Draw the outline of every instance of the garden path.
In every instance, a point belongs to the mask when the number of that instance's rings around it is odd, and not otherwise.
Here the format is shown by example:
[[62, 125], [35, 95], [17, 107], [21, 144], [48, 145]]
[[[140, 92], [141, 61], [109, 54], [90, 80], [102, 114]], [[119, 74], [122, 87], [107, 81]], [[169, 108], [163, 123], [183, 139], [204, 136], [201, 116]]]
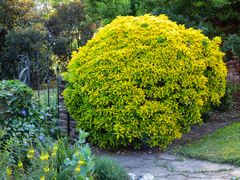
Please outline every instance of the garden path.
[[[213, 163], [206, 161], [191, 159], [177, 155], [173, 155], [161, 152], [161, 151], [154, 148], [151, 150], [146, 149], [142, 151], [121, 150], [115, 153], [102, 150], [98, 148], [94, 148], [93, 152], [97, 155], [106, 155], [116, 160], [131, 174], [132, 180], [197, 180], [202, 179], [206, 180], [211, 179], [219, 180], [223, 179], [240, 180], [240, 168], [232, 165], [224, 164]], [[234, 122], [240, 122], [240, 116], [239, 111], [235, 111], [222, 112], [218, 112], [210, 113], [208, 120], [201, 126], [194, 126], [191, 131], [187, 134], [182, 136], [182, 138], [173, 142], [172, 146], [169, 147], [168, 152], [172, 152], [171, 149], [188, 143], [196, 140], [200, 139], [206, 135], [214, 132], [218, 129], [230, 124]]]
[[109, 153], [105, 154], [116, 160], [124, 167], [134, 180], [187, 180], [210, 179], [220, 180], [223, 179], [240, 179], [240, 168], [236, 167], [232, 165], [224, 164], [213, 163], [206, 161], [196, 160], [183, 157], [179, 156], [171, 155], [166, 153], [156, 152], [153, 153], [149, 152], [144, 152], [127, 153], [129, 154], [118, 152], [120, 153]]

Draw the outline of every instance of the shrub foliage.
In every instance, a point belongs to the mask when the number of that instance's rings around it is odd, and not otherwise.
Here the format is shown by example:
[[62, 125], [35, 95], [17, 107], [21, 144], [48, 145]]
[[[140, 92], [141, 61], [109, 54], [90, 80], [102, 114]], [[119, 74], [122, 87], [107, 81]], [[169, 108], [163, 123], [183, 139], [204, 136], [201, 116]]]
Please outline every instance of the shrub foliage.
[[85, 46], [80, 48], [78, 53], [74, 53], [64, 78], [70, 83], [64, 93], [66, 104], [71, 114], [81, 128], [90, 133], [91, 141], [103, 147], [113, 147], [134, 145], [136, 147], [143, 145], [165, 147], [175, 139], [181, 137], [182, 133], [189, 131], [192, 124], [202, 123], [201, 114], [209, 108], [211, 104], [219, 104], [220, 98], [224, 95], [226, 83], [225, 79], [227, 72], [226, 67], [222, 60], [224, 54], [218, 49], [222, 39], [215, 37], [212, 41], [198, 30], [188, 29], [171, 21], [164, 15], [157, 16], [145, 15], [137, 17], [130, 16], [117, 18], [100, 30]]
[[97, 158], [95, 161], [95, 163], [94, 172], [93, 172], [95, 180], [114, 180], [112, 179], [119, 180], [130, 180], [130, 178], [128, 174], [124, 169], [117, 161], [110, 158], [111, 157], [104, 156], [100, 158]]

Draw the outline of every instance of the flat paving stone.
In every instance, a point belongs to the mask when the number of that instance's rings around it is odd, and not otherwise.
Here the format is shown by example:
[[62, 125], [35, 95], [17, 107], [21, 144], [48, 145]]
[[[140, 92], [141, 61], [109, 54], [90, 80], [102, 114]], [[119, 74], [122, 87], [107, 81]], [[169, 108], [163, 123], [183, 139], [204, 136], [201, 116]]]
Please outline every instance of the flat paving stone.
[[169, 175], [169, 171], [165, 169], [157, 167], [153, 167], [155, 168], [140, 168], [142, 169], [138, 168], [130, 169], [128, 171], [128, 168], [125, 168], [128, 172], [133, 173], [139, 176], [142, 176], [149, 173], [153, 175], [155, 178], [155, 176], [160, 177], [167, 177], [165, 176]]
[[168, 178], [166, 179], [173, 180], [186, 180], [189, 178], [183, 175], [170, 175], [166, 177]]
[[178, 172], [191, 172], [189, 173], [198, 172], [205, 172], [218, 171], [222, 171], [234, 169], [234, 166], [230, 165], [226, 165], [222, 164], [213, 163], [205, 161], [195, 160], [187, 159], [183, 161], [171, 161], [169, 162], [169, 166], [173, 169]]
[[240, 168], [236, 169], [234, 169], [228, 173], [230, 174], [228, 175], [240, 177]]
[[177, 157], [173, 155], [171, 155], [164, 153], [160, 153], [162, 154], [158, 155], [158, 159], [166, 160], [173, 161], [174, 161], [179, 159], [180, 158], [176, 159]]

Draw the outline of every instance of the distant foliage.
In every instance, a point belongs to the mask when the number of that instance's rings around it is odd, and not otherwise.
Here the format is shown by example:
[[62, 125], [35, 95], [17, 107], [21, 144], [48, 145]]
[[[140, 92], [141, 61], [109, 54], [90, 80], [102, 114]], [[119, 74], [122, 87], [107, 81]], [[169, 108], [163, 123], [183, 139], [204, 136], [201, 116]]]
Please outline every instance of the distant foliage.
[[228, 0], [211, 0], [207, 1], [203, 0], [170, 0], [172, 1], [166, 0], [132, 0], [133, 5], [135, 12], [137, 15], [141, 14], [150, 13], [155, 15], [162, 14], [162, 13], [166, 14], [173, 20], [186, 25], [189, 27], [193, 27], [198, 28], [203, 30], [204, 34], [210, 37], [214, 37], [216, 35], [220, 35], [223, 37], [231, 33], [231, 34], [236, 33], [240, 33], [239, 28], [240, 30], [240, 21], [239, 17], [240, 13], [239, 8], [240, 10], [240, 4], [238, 1]]
[[239, 59], [240, 55], [240, 36], [236, 35], [238, 34], [235, 34], [231, 35], [227, 38], [222, 47], [222, 50], [228, 53], [231, 53], [231, 55], [238, 56]]
[[[6, 79], [13, 78], [15, 74], [14, 75], [16, 66], [17, 68], [16, 58], [18, 57], [11, 58], [2, 57], [5, 56], [5, 52], [8, 45], [5, 43], [7, 43], [6, 36], [17, 27], [29, 26], [29, 24], [33, 24], [34, 18], [35, 20], [35, 15], [32, 11], [34, 4], [32, 0], [1, 0], [0, 3], [0, 79]], [[12, 52], [13, 54], [19, 50], [16, 47], [7, 52], [9, 53]], [[18, 39], [14, 39], [16, 40], [16, 45], [19, 40], [20, 39]], [[13, 56], [15, 55], [10, 55]]]
[[165, 147], [175, 139], [181, 137], [182, 133], [189, 131], [192, 124], [202, 123], [201, 114], [207, 110], [211, 104], [218, 104], [225, 91], [227, 70], [222, 60], [224, 54], [218, 50], [221, 39], [217, 37], [211, 40], [205, 36], [198, 30], [188, 29], [169, 20], [163, 15], [157, 17], [148, 15], [136, 17], [119, 17], [99, 31], [84, 47], [80, 48], [78, 53], [74, 53], [64, 78], [70, 83], [64, 93], [65, 101], [70, 113], [77, 122], [79, 127], [90, 133], [90, 140], [94, 143], [106, 148], [132, 145], [136, 147], [144, 145]]
[[86, 44], [87, 40], [91, 38], [94, 30], [94, 26], [87, 16], [85, 14], [84, 4], [81, 0], [77, 0], [69, 1], [67, 0], [62, 3], [54, 3], [53, 8], [53, 12], [49, 14], [49, 19], [47, 19], [45, 24], [52, 36], [52, 44], [51, 44], [53, 52], [58, 58], [58, 63], [65, 69], [70, 58], [72, 51], [77, 50], [78, 47]]
[[95, 22], [101, 26], [105, 25], [111, 22], [111, 20], [112, 20], [118, 16], [123, 15], [121, 16], [128, 15], [131, 11], [131, 0], [117, 0], [119, 1], [111, 0], [84, 0], [86, 12], [92, 19]]
[[[47, 47], [48, 43], [46, 39], [47, 34], [47, 30], [40, 24], [34, 24], [36, 25], [21, 27], [15, 27], [15, 30], [9, 31], [5, 38], [5, 46], [0, 57], [0, 61], [2, 66], [2, 78], [7, 79], [11, 79], [18, 78], [19, 73], [20, 69], [18, 67], [21, 60], [19, 56], [28, 56], [30, 63], [30, 83], [32, 87], [36, 87], [37, 81], [37, 72], [38, 70], [40, 80], [44, 79], [47, 73], [47, 67], [51, 66], [52, 63], [46, 61], [46, 55], [48, 52]], [[38, 60], [37, 58], [38, 55]]]

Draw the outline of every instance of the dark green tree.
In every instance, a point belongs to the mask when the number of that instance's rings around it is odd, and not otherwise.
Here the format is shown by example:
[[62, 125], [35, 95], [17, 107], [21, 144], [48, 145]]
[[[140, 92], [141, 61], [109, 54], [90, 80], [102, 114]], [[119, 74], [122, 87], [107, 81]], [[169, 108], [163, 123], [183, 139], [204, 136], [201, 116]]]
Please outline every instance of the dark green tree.
[[15, 27], [14, 30], [8, 32], [5, 38], [5, 46], [3, 50], [0, 58], [2, 67], [2, 77], [5, 79], [13, 79], [18, 78], [19, 73], [20, 69], [19, 70], [19, 65], [21, 58], [19, 57], [24, 56], [28, 57], [31, 68], [30, 67], [31, 73], [31, 85], [36, 86], [37, 81], [36, 72], [36, 68], [38, 68], [39, 73], [41, 77], [39, 78], [43, 79], [47, 68], [50, 64], [46, 59], [46, 55], [48, 55], [48, 42], [46, 38], [47, 36], [47, 32], [45, 28], [40, 24], [36, 24], [26, 27]]
[[72, 51], [77, 49], [79, 46], [83, 45], [92, 37], [94, 30], [94, 26], [86, 15], [85, 15], [83, 2], [80, 0], [75, 0], [68, 3], [58, 3], [53, 5], [54, 11], [49, 17], [46, 23], [46, 26], [52, 36], [52, 46], [54, 54], [57, 55], [61, 63], [66, 64], [71, 55]]
[[135, 11], [135, 15], [143, 14], [147, 13], [151, 13], [155, 15], [162, 14], [162, 13], [166, 14], [173, 20], [186, 25], [186, 26], [191, 27], [202, 29], [205, 34], [211, 37], [218, 35], [224, 37], [229, 34], [238, 33], [239, 35], [240, 29], [240, 0], [207, 0], [209, 1], [201, 0], [174, 0], [170, 1], [166, 0], [150, 0], [152, 1], [144, 0], [131, 0], [134, 5], [135, 9], [132, 9]]
[[91, 17], [93, 21], [97, 23], [98, 26], [102, 26], [110, 22], [115, 18], [120, 15], [124, 16], [125, 15], [129, 15], [131, 12], [131, 6], [134, 6], [132, 5], [130, 0], [84, 0], [85, 5], [87, 14]]
[[[25, 26], [31, 24], [31, 20], [34, 20], [32, 8], [34, 7], [34, 3], [30, 0], [1, 0], [0, 3], [0, 77], [1, 79], [6, 78], [12, 77], [14, 76], [10, 75], [11, 71], [11, 69], [7, 76], [6, 73], [7, 67], [5, 67], [6, 64], [2, 62], [5, 51], [6, 45], [6, 37], [8, 33], [18, 26]], [[16, 66], [16, 64], [12, 64], [12, 66]], [[14, 52], [14, 49], [10, 50]]]

